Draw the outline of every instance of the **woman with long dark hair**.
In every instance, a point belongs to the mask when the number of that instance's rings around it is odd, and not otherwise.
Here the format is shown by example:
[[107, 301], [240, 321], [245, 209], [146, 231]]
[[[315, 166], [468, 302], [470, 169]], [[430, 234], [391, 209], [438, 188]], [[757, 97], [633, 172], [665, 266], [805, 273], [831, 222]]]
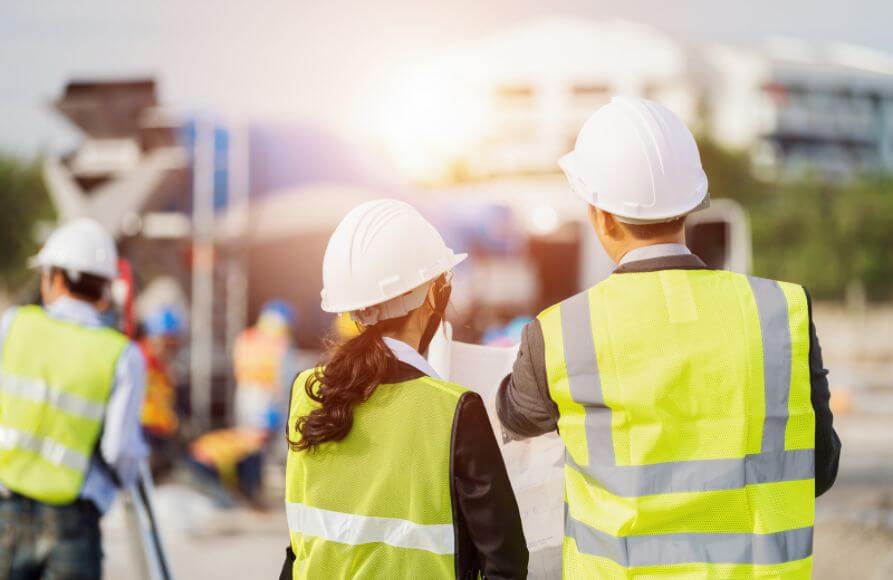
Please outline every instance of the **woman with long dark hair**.
[[440, 326], [449, 300], [451, 269], [466, 257], [449, 251], [438, 232], [410, 205], [393, 199], [364, 203], [346, 215], [328, 243], [323, 266], [323, 310], [350, 314], [360, 329], [358, 336], [330, 347], [325, 365], [300, 374], [294, 383], [288, 425], [289, 451], [286, 480], [286, 504], [291, 541], [283, 577], [298, 579], [383, 578], [526, 578], [528, 555], [517, 506], [481, 397], [467, 389], [440, 379], [422, 355]]

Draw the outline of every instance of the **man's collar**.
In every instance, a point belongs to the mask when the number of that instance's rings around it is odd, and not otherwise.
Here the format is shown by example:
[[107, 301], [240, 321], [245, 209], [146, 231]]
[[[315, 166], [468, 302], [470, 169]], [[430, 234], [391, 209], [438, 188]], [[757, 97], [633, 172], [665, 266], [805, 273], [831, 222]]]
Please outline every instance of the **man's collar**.
[[649, 272], [674, 269], [681, 270], [711, 269], [697, 256], [691, 253], [684, 255], [668, 256], [634, 261], [623, 264], [619, 266], [614, 270], [613, 274], [638, 273]]
[[102, 322], [98, 312], [94, 306], [84, 301], [69, 297], [63, 296], [58, 298], [50, 304], [46, 305], [45, 309], [50, 316], [69, 322], [87, 326], [100, 326]]
[[626, 253], [620, 260], [618, 265], [622, 266], [631, 262], [673, 256], [691, 255], [691, 251], [684, 244], [676, 243], [661, 243], [635, 248]]

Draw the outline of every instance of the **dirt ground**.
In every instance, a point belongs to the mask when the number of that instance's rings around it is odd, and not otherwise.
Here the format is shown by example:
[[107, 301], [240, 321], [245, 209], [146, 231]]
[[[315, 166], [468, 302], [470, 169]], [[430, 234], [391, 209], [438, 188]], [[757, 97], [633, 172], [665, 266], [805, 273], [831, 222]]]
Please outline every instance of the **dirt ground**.
[[835, 580], [849, 578], [864, 580], [887, 580], [893, 577], [893, 415], [861, 415], [839, 416], [836, 422], [843, 444], [840, 474], [834, 488], [818, 500], [815, 543], [815, 578], [819, 580]]

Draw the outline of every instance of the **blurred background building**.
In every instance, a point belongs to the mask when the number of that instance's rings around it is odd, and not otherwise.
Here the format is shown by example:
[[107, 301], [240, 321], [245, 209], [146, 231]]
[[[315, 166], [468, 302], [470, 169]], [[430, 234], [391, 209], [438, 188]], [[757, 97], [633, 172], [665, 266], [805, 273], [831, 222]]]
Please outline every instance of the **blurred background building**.
[[[723, 146], [747, 150], [763, 172], [790, 176], [813, 170], [844, 178], [864, 170], [893, 170], [893, 55], [859, 46], [839, 44], [816, 45], [789, 38], [774, 39], [754, 47], [679, 40], [651, 26], [620, 20], [596, 21], [563, 17], [550, 17], [527, 21], [495, 32], [478, 41], [450, 49], [424, 68], [416, 82], [407, 84], [406, 100], [428, 99], [404, 112], [403, 123], [392, 128], [405, 140], [408, 127], [416, 127], [416, 145], [426, 152], [427, 163], [442, 163], [441, 167], [420, 167], [427, 178], [450, 175], [468, 178], [555, 172], [555, 159], [572, 148], [578, 129], [593, 111], [617, 94], [639, 96], [663, 103]], [[444, 146], [439, 126], [450, 127], [449, 134], [462, 137], [454, 151], [437, 151]]]

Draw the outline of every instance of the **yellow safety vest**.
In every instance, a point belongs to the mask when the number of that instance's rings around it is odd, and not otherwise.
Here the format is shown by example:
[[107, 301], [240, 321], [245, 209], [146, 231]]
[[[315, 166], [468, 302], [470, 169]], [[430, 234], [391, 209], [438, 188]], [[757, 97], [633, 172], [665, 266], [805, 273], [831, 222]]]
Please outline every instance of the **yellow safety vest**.
[[124, 335], [108, 328], [91, 328], [54, 319], [38, 306], [18, 308], [4, 342], [0, 380], [0, 482], [8, 489], [41, 502], [52, 504], [66, 504], [75, 500], [80, 492], [102, 427], [108, 398], [113, 385], [116, 361], [129, 342]]
[[[450, 453], [452, 429], [458, 403], [466, 389], [446, 382], [424, 377], [400, 383], [379, 385], [370, 399], [355, 408], [353, 426], [346, 439], [322, 444], [316, 451], [289, 451], [286, 475], [286, 508], [292, 548], [296, 558], [293, 569], [294, 579], [349, 578], [455, 578], [455, 544], [450, 481]], [[294, 429], [297, 418], [308, 414], [315, 405], [306, 395], [304, 387], [310, 371], [301, 374], [294, 383], [288, 437], [295, 442], [301, 435]]]
[[811, 578], [814, 511], [814, 414], [810, 399], [808, 306], [804, 290], [800, 286], [720, 271], [698, 270], [669, 270], [656, 272], [618, 274], [540, 314], [550, 394], [560, 411], [559, 430], [566, 447], [566, 510], [563, 558], [565, 578], [633, 579], [638, 578]]

